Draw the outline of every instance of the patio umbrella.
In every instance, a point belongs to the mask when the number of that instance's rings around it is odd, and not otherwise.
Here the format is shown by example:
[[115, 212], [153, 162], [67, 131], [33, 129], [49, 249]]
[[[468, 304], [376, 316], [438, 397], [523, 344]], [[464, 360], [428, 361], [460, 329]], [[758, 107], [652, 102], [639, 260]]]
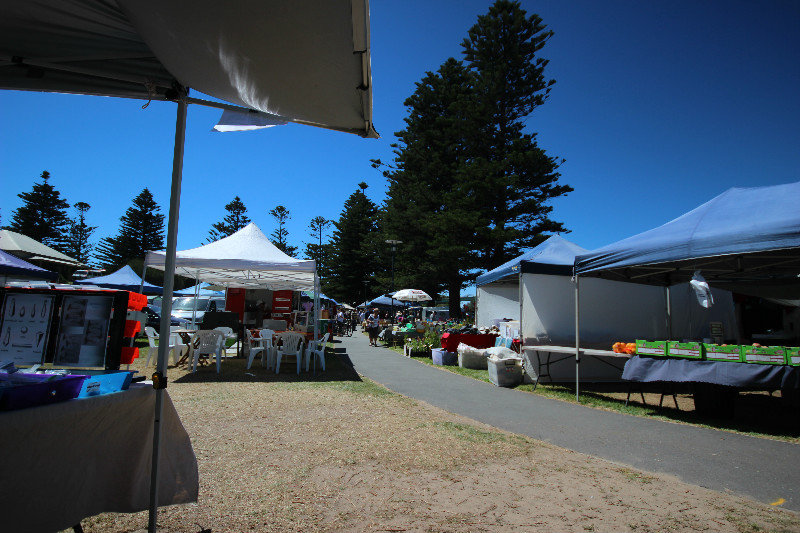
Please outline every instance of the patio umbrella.
[[431, 301], [432, 297], [425, 292], [421, 290], [417, 289], [404, 289], [396, 292], [392, 297], [393, 299], [406, 302], [412, 302]]

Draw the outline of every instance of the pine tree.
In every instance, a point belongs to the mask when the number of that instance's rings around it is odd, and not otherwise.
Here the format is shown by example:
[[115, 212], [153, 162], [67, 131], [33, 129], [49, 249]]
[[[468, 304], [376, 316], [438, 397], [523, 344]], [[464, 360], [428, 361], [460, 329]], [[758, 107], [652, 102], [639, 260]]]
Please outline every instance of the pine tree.
[[95, 254], [98, 262], [108, 268], [117, 269], [123, 266], [133, 259], [142, 258], [147, 251], [164, 249], [164, 217], [149, 190], [146, 188], [134, 198], [132, 207], [128, 208], [120, 220], [122, 224], [116, 237], [102, 239], [98, 245]]
[[85, 218], [86, 213], [90, 208], [90, 204], [83, 202], [76, 202], [73, 207], [78, 211], [77, 217], [70, 221], [70, 228], [67, 240], [67, 254], [84, 264], [88, 262], [93, 248], [94, 247], [88, 242], [97, 227], [87, 225]]
[[520, 250], [532, 247], [544, 240], [546, 234], [567, 232], [562, 223], [550, 219], [552, 208], [546, 202], [572, 191], [571, 187], [559, 184], [558, 166], [563, 162], [549, 156], [538, 146], [535, 133], [525, 133], [526, 122], [534, 110], [545, 102], [555, 81], [546, 79], [543, 71], [549, 62], [539, 54], [553, 34], [536, 14], [528, 15], [517, 1], [497, 0], [486, 15], [480, 16], [462, 43], [466, 63], [475, 77], [475, 108], [482, 125], [473, 156], [483, 164], [473, 166], [474, 179], [483, 181], [484, 214], [488, 220], [482, 267], [492, 268], [518, 255]]
[[[375, 287], [373, 277], [379, 264], [376, 252], [379, 237], [378, 228], [378, 207], [364, 194], [368, 184], [361, 182], [357, 190], [348, 197], [338, 220], [334, 222], [335, 229], [330, 243], [329, 274], [323, 284], [323, 289], [327, 295], [341, 301], [356, 302], [361, 298], [365, 290], [364, 281]], [[371, 295], [372, 287], [368, 291]]]
[[252, 221], [247, 216], [247, 209], [238, 195], [233, 200], [224, 207], [228, 213], [221, 222], [213, 224], [206, 242], [213, 242], [233, 234], [243, 228]]
[[322, 278], [327, 277], [328, 257], [330, 253], [330, 246], [323, 243], [325, 230], [332, 224], [332, 221], [328, 220], [321, 216], [316, 216], [310, 221], [309, 226], [310, 235], [316, 242], [306, 243], [305, 252], [305, 258], [315, 260], [318, 274]]
[[269, 211], [269, 214], [274, 217], [279, 226], [270, 236], [275, 246], [288, 255], [293, 257], [296, 252], [297, 248], [288, 244], [288, 231], [285, 227], [286, 223], [291, 217], [290, 211], [284, 206], [280, 205]]
[[69, 219], [67, 215], [68, 203], [49, 182], [50, 174], [46, 169], [40, 176], [43, 182], [35, 184], [30, 192], [17, 194], [23, 201], [23, 205], [13, 212], [11, 221], [7, 229], [23, 234], [64, 253], [67, 251], [66, 237], [69, 230]]

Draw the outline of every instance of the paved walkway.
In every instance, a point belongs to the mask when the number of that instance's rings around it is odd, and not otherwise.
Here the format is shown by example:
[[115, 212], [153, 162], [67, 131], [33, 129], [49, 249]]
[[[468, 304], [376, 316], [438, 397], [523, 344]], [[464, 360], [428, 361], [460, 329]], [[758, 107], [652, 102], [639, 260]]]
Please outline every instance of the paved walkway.
[[525, 435], [569, 449], [647, 471], [674, 475], [686, 482], [719, 491], [728, 491], [767, 503], [785, 499], [783, 507], [800, 512], [800, 445], [680, 424], [642, 418], [594, 409], [504, 388], [431, 367], [387, 349], [370, 347], [366, 337], [359, 331], [352, 336], [343, 338], [341, 343], [359, 373], [399, 393], [507, 431]]

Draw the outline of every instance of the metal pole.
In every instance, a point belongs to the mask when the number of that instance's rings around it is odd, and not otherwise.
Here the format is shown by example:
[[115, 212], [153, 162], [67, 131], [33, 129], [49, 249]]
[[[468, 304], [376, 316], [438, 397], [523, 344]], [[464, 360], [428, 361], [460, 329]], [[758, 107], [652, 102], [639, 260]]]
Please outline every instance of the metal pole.
[[178, 104], [174, 148], [172, 180], [167, 235], [167, 244], [165, 262], [165, 271], [157, 365], [153, 388], [156, 388], [152, 463], [150, 485], [150, 503], [148, 533], [155, 533], [158, 502], [158, 474], [161, 433], [161, 419], [163, 411], [163, 396], [166, 385], [166, 367], [173, 288], [176, 257], [178, 223], [186, 124], [187, 106], [186, 101], [180, 100]]
[[671, 294], [670, 287], [668, 284], [665, 288], [666, 312], [667, 340], [672, 340], [672, 328], [671, 305]]
[[579, 371], [580, 357], [579, 314], [579, 278], [576, 273], [575, 278], [575, 346], [576, 368], [576, 380], [575, 384], [576, 388], [576, 401], [579, 402]]
[[143, 265], [143, 269], [140, 284], [139, 293], [143, 295], [143, 290], [144, 280], [146, 273], [147, 267], [146, 256], [147, 258], [146, 253], [145, 255], [145, 259]]

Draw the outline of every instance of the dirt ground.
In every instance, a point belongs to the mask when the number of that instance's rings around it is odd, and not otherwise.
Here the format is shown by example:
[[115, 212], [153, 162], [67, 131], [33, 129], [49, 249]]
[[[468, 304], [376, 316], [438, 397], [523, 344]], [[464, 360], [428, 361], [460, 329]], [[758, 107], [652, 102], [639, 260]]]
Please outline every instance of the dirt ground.
[[[277, 377], [256, 365], [248, 371], [241, 360], [225, 360], [221, 377], [208, 365], [189, 375], [184, 368], [170, 369], [169, 393], [192, 440], [200, 471], [200, 494], [198, 503], [161, 508], [158, 521], [161, 532], [329, 531], [356, 532], [655, 531], [800, 531], [800, 516], [780, 508], [682, 483], [669, 476], [639, 471], [492, 428], [393, 393], [358, 376], [340, 357], [328, 359], [328, 370], [320, 377], [287, 373]], [[82, 521], [86, 532], [128, 532], [146, 529], [147, 513], [101, 515]]]

